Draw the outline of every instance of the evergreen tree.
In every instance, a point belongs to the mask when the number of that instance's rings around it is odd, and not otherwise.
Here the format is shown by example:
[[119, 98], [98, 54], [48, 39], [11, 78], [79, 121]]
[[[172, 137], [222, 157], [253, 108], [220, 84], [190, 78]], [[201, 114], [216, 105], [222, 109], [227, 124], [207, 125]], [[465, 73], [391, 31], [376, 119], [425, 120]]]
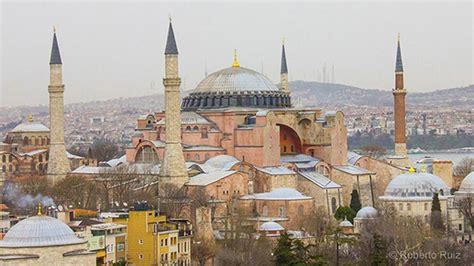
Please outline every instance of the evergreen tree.
[[350, 207], [352, 209], [357, 213], [361, 208], [362, 207], [361, 204], [359, 195], [357, 190], [353, 190], [351, 194], [351, 198]]
[[441, 212], [441, 208], [439, 199], [439, 195], [438, 193], [434, 193], [432, 201], [431, 214], [431, 228], [437, 231], [444, 231], [445, 227], [443, 221]]
[[371, 256], [371, 265], [388, 265], [387, 256], [387, 249], [386, 244], [384, 240], [380, 234], [374, 232], [373, 237], [373, 250]]
[[292, 249], [292, 241], [287, 233], [283, 233], [278, 240], [277, 246], [274, 250], [275, 261], [276, 265], [293, 265], [296, 260], [296, 256], [293, 254]]
[[338, 220], [344, 220], [346, 217], [352, 224], [353, 222], [353, 220], [356, 215], [356, 213], [352, 208], [345, 206], [340, 206], [336, 211], [334, 215], [334, 217]]

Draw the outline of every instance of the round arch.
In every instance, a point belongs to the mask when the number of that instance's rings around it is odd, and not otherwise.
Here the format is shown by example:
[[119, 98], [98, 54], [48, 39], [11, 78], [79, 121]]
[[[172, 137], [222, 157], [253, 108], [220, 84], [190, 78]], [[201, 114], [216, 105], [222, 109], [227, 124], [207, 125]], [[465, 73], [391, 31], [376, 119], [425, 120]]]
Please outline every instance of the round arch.
[[286, 125], [282, 124], [277, 124], [278, 127], [279, 125], [280, 131], [280, 152], [281, 154], [302, 153], [302, 142], [300, 137], [294, 129]]

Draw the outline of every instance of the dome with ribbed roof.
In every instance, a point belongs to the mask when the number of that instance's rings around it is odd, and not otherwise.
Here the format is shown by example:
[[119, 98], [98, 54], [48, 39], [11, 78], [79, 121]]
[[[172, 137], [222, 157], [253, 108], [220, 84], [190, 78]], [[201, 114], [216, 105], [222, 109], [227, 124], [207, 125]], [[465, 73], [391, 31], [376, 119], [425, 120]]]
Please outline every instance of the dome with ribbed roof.
[[230, 107], [259, 107], [264, 108], [287, 107], [291, 106], [289, 93], [281, 90], [268, 78], [264, 75], [256, 71], [238, 66], [233, 66], [213, 73], [209, 75], [199, 83], [195, 90], [192, 91], [189, 96], [185, 97], [182, 104], [184, 110], [210, 109]]
[[384, 196], [380, 197], [381, 199], [400, 198], [404, 198], [433, 197], [433, 193], [439, 193], [445, 196], [450, 194], [450, 189], [443, 180], [439, 177], [435, 175], [428, 173], [404, 173], [396, 177], [390, 182], [385, 190]]
[[0, 240], [0, 247], [9, 247], [13, 248], [28, 247], [35, 247], [58, 246], [86, 243], [86, 241], [77, 237], [69, 226], [57, 219], [47, 216], [34, 216], [21, 221], [12, 227], [6, 234], [3, 240]]
[[279, 224], [275, 222], [271, 221], [267, 222], [266, 222], [260, 225], [259, 230], [262, 231], [280, 231], [285, 229]]
[[16, 126], [11, 132], [15, 133], [26, 132], [48, 132], [50, 131], [49, 128], [42, 124], [37, 122], [25, 122]]

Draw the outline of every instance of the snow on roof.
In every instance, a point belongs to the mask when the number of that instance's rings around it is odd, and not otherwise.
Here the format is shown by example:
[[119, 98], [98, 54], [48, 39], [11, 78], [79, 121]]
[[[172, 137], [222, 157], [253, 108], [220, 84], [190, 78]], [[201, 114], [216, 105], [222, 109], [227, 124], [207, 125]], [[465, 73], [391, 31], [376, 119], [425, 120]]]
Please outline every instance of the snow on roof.
[[459, 190], [460, 192], [469, 193], [474, 193], [474, 171], [473, 171], [464, 178], [461, 183]]
[[258, 112], [257, 110], [256, 116], [266, 116], [268, 114], [269, 110], [259, 110]]
[[298, 169], [302, 169], [313, 168], [320, 162], [318, 161], [311, 161], [313, 162], [303, 163], [295, 163], [295, 165]]
[[339, 227], [353, 227], [353, 224], [349, 221], [346, 219], [342, 221], [339, 225]]
[[220, 147], [205, 145], [189, 145], [183, 144], [183, 150], [188, 151], [224, 151], [224, 148]]
[[127, 227], [126, 225], [114, 223], [103, 223], [101, 224], [97, 224], [91, 225], [91, 230], [109, 230], [125, 228]]
[[357, 211], [356, 218], [365, 219], [370, 218], [374, 218], [377, 216], [378, 212], [374, 207], [370, 206], [368, 206], [361, 208], [358, 212]]
[[285, 229], [279, 224], [275, 222], [271, 221], [267, 222], [266, 222], [260, 225], [259, 230], [262, 231], [280, 231]]
[[320, 160], [309, 155], [303, 154], [293, 154], [291, 155], [281, 155], [280, 159], [280, 163], [302, 163], [315, 162], [313, 161], [319, 162]]
[[84, 166], [81, 166], [72, 171], [72, 173], [79, 174], [99, 174], [104, 167], [90, 166], [82, 165]]
[[357, 160], [358, 160], [363, 157], [363, 156], [354, 152], [348, 151], [347, 155], [348, 159], [347, 159], [349, 164], [354, 165], [356, 164]]
[[227, 170], [240, 161], [234, 157], [229, 155], [218, 155], [207, 160], [204, 164], [208, 169], [212, 169], [212, 168], [216, 169]]
[[375, 172], [356, 166], [352, 165], [346, 165], [342, 166], [335, 166], [334, 168], [340, 171], [347, 173], [351, 175], [375, 175]]
[[241, 199], [246, 199], [267, 200], [305, 200], [312, 199], [312, 197], [306, 196], [301, 193], [298, 191], [292, 188], [276, 188], [270, 192], [262, 193], [257, 193], [249, 195], [242, 196]]
[[444, 196], [450, 195], [450, 190], [449, 188], [440, 177], [427, 173], [404, 173], [392, 179], [388, 185], [385, 190], [384, 196], [378, 198], [388, 200], [400, 198], [431, 198], [436, 191], [436, 193], [442, 190]]
[[16, 126], [11, 132], [17, 133], [24, 132], [47, 132], [51, 131], [44, 125], [40, 123], [36, 122], [24, 122], [26, 123], [22, 123]]
[[124, 155], [119, 158], [109, 160], [109, 161], [106, 163], [112, 167], [114, 167], [123, 163], [126, 163], [126, 155]]
[[191, 177], [187, 184], [187, 185], [192, 186], [205, 186], [220, 180], [223, 178], [235, 173], [237, 172], [235, 171], [220, 170], [209, 173], [204, 173]]
[[335, 182], [331, 180], [325, 176], [314, 171], [300, 171], [302, 172], [298, 172], [299, 175], [314, 183], [315, 184], [324, 189], [341, 188], [342, 188], [342, 186]]
[[48, 151], [45, 149], [37, 149], [39, 150], [35, 150], [25, 153], [18, 153], [22, 156], [32, 156]]
[[277, 167], [262, 167], [264, 168], [258, 167], [254, 167], [258, 170], [265, 173], [272, 175], [283, 175], [294, 174], [296, 173], [292, 170], [285, 167], [279, 166]]
[[70, 152], [66, 151], [66, 155], [68, 159], [82, 159], [85, 157], [83, 157], [69, 153]]
[[[194, 112], [181, 112], [181, 124], [184, 125], [204, 124], [212, 124], [211, 122], [204, 117]], [[165, 125], [165, 118], [164, 118], [157, 122], [158, 125]]]

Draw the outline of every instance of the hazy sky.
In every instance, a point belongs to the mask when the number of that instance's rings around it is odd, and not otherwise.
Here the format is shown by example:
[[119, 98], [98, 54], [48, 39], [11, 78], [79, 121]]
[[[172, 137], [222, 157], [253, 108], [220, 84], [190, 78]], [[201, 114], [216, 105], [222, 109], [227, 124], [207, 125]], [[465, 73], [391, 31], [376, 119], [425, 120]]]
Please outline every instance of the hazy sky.
[[171, 14], [179, 51], [180, 69], [184, 90], [193, 89], [204, 76], [206, 66], [209, 73], [232, 65], [233, 50], [237, 49], [241, 66], [264, 72], [275, 84], [279, 82], [281, 39], [285, 36], [290, 80], [318, 80], [318, 73], [325, 62], [329, 73], [334, 64], [336, 82], [367, 88], [390, 90], [393, 86], [397, 31], [401, 32], [402, 48], [407, 90], [418, 92], [473, 84], [473, 2], [442, 3], [418, 2], [358, 2], [247, 3], [218, 3], [112, 2], [71, 2], [67, 3], [41, 2], [9, 2], [1, 1], [1, 83], [0, 106], [48, 104], [49, 63], [53, 25], [56, 25], [63, 63], [66, 103], [74, 102], [144, 95], [163, 91], [164, 59], [163, 55], [168, 24], [168, 14]]

